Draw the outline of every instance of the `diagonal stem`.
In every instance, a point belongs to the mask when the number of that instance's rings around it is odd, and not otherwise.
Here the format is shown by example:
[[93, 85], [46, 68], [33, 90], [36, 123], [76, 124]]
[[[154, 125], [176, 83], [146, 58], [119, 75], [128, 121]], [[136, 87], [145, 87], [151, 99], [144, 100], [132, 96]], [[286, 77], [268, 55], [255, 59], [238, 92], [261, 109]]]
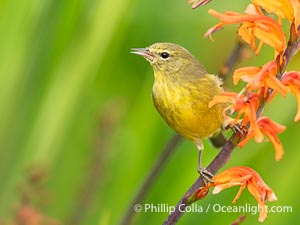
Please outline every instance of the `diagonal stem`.
[[120, 224], [123, 225], [130, 225], [135, 214], [134, 207], [136, 204], [140, 204], [143, 200], [157, 177], [159, 173], [163, 167], [166, 163], [170, 156], [174, 151], [182, 139], [181, 135], [175, 134], [169, 141], [156, 162], [151, 169], [149, 173], [136, 193], [136, 194], [129, 205]]
[[[170, 225], [174, 224], [181, 218], [185, 211], [186, 207], [188, 207], [192, 202], [188, 199], [200, 188], [205, 186], [205, 184], [201, 176], [196, 180], [178, 203], [176, 206], [174, 211], [170, 214], [163, 224], [164, 225]], [[210, 173], [215, 174], [219, 169], [223, 167], [230, 158], [231, 154], [233, 151], [235, 147], [235, 143], [237, 142], [237, 135], [234, 133], [231, 137], [223, 147], [221, 151], [219, 153], [209, 165], [207, 169]]]
[[227, 59], [224, 63], [220, 70], [219, 74], [224, 80], [229, 76], [227, 76], [231, 71], [234, 67], [243, 57], [242, 57], [245, 45], [246, 44], [239, 39], [235, 45], [231, 53]]

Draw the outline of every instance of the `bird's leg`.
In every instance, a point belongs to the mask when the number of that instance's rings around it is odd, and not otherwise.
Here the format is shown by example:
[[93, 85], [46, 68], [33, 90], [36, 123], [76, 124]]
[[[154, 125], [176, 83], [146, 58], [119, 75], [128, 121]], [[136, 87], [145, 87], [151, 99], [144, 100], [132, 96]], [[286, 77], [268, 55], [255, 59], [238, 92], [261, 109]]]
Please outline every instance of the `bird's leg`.
[[197, 170], [198, 172], [202, 177], [205, 183], [209, 182], [213, 182], [212, 179], [214, 175], [201, 166], [202, 160], [202, 155], [204, 148], [203, 144], [201, 140], [198, 140], [196, 143], [196, 145], [198, 149], [199, 153], [198, 158], [198, 166]]

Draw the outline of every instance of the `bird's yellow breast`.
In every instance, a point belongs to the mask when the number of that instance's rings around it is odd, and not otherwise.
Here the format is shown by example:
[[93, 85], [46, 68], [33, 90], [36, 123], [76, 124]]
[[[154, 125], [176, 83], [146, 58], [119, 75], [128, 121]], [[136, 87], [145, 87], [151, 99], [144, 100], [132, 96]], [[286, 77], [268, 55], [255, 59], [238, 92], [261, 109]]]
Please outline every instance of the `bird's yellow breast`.
[[164, 80], [167, 78], [156, 73], [153, 89], [152, 91], [153, 101], [156, 108], [168, 125], [183, 136], [194, 141], [212, 136], [215, 133], [220, 130], [223, 120], [223, 116], [222, 112], [225, 106], [221, 105], [216, 105], [210, 109], [207, 104], [212, 100], [215, 95], [219, 94], [224, 90], [220, 87], [221, 81], [216, 76], [208, 74], [202, 76], [196, 81], [186, 81], [170, 82], [170, 80]]

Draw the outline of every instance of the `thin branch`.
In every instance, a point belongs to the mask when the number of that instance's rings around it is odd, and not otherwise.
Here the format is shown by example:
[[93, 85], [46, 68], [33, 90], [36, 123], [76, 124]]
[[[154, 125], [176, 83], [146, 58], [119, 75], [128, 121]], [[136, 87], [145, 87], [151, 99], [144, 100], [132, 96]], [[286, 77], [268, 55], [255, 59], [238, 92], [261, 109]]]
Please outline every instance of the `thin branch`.
[[283, 55], [284, 64], [282, 68], [280, 68], [280, 73], [282, 74], [285, 70], [292, 57], [299, 51], [299, 46], [300, 36], [299, 38], [300, 32], [300, 26], [299, 26], [296, 31], [295, 25], [293, 22], [290, 29], [290, 36], [287, 47]]
[[243, 214], [241, 216], [234, 221], [231, 225], [238, 225], [243, 222], [246, 218], [246, 216], [247, 215]]
[[156, 162], [143, 182], [136, 194], [129, 205], [127, 210], [120, 224], [123, 225], [130, 225], [135, 214], [134, 207], [136, 204], [140, 204], [142, 202], [158, 175], [161, 170], [166, 163], [169, 158], [169, 157], [174, 151], [182, 139], [181, 135], [175, 134], [169, 141]]
[[[174, 224], [181, 218], [184, 213], [185, 210], [192, 202], [188, 199], [200, 188], [205, 186], [205, 184], [202, 178], [203, 177], [198, 177], [197, 179], [189, 189], [184, 195], [183, 197], [178, 203], [175, 208], [174, 212], [171, 213], [168, 217], [163, 224], [164, 225], [170, 225]], [[206, 169], [211, 173], [214, 174], [221, 168], [223, 167], [230, 158], [231, 154], [235, 147], [235, 146], [237, 135], [234, 133], [232, 136], [223, 147], [221, 151], [219, 153], [209, 165]]]
[[221, 68], [219, 74], [219, 76], [223, 77], [225, 79], [229, 76], [227, 76], [233, 69], [235, 64], [236, 65], [240, 60], [244, 57], [242, 57], [245, 45], [241, 40], [238, 40], [238, 41], [233, 49], [231, 53]]

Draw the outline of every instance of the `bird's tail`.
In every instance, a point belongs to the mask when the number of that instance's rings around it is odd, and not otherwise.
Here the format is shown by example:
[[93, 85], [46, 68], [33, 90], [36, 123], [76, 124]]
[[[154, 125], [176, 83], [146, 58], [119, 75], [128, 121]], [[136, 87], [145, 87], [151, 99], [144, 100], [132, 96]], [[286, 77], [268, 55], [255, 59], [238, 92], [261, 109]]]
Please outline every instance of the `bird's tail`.
[[220, 148], [224, 146], [224, 145], [227, 141], [226, 137], [225, 137], [221, 131], [208, 139], [210, 140], [210, 141], [212, 145], [216, 148]]

